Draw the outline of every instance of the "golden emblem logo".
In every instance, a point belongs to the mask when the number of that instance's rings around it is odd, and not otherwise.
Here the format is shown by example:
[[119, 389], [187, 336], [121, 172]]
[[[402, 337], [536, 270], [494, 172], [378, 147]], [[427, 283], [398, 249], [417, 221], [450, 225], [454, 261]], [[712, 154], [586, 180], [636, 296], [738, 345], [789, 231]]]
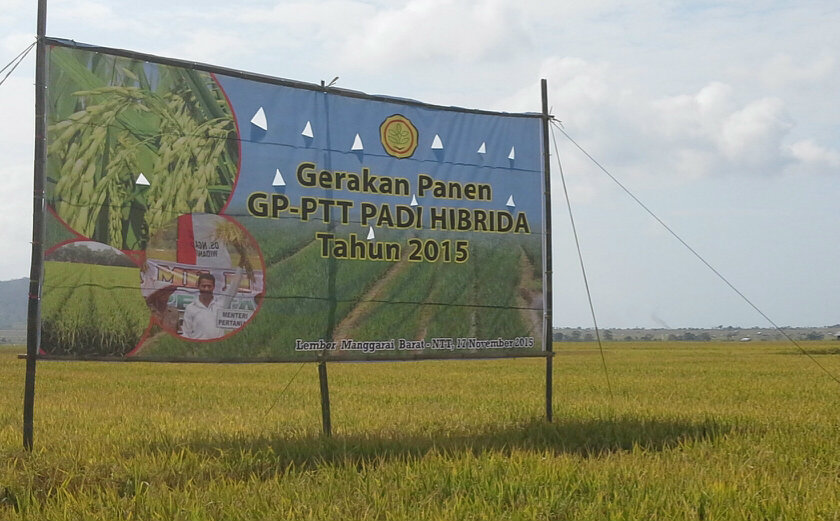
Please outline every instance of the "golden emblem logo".
[[386, 152], [393, 157], [402, 158], [410, 157], [414, 152], [418, 144], [418, 131], [410, 121], [405, 117], [399, 114], [395, 114], [385, 119], [380, 127], [380, 135], [382, 144]]

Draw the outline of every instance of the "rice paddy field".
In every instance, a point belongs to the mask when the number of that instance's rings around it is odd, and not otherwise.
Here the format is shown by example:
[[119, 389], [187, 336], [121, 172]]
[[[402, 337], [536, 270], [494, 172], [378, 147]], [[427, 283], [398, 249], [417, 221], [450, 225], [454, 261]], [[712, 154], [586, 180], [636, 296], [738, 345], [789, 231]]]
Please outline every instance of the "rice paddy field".
[[813, 360], [790, 344], [769, 342], [741, 343], [612, 343], [604, 345], [612, 396], [597, 347], [579, 343], [554, 345], [554, 423], [544, 422], [544, 360], [534, 359], [329, 364], [333, 437], [322, 437], [317, 365], [310, 363], [231, 365], [71, 362], [38, 362], [34, 451], [24, 452], [20, 436], [25, 362], [16, 358], [22, 347], [0, 349], [0, 520], [273, 520], [277, 519], [488, 520], [731, 520], [840, 520], [840, 386], [812, 361], [840, 377], [840, 342], [802, 342]]

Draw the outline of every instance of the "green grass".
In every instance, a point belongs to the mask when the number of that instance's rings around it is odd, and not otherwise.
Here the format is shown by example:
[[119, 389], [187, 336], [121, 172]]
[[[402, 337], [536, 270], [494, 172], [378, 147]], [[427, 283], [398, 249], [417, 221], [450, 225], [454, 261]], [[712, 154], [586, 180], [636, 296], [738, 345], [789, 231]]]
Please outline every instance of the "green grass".
[[122, 356], [135, 347], [149, 322], [149, 311], [139, 290], [138, 270], [133, 268], [65, 262], [45, 261], [45, 267], [42, 314], [42, 348], [49, 354], [62, 355], [70, 353], [77, 355]]
[[[45, 362], [38, 363], [34, 452], [21, 450], [21, 409], [25, 363], [14, 356], [21, 348], [0, 350], [0, 519], [98, 519], [235, 520], [290, 519], [452, 519], [610, 519], [797, 520], [840, 519], [840, 386], [791, 346], [783, 343], [619, 343], [605, 346], [614, 397], [608, 395], [598, 350], [587, 344], [558, 344], [554, 365], [555, 423], [542, 421], [544, 364], [533, 359], [329, 365], [334, 437], [321, 438], [317, 366], [307, 363], [285, 392], [280, 393], [301, 367], [297, 364], [249, 365]], [[807, 342], [802, 345], [834, 375], [840, 375], [840, 356], [830, 354], [836, 342]]]

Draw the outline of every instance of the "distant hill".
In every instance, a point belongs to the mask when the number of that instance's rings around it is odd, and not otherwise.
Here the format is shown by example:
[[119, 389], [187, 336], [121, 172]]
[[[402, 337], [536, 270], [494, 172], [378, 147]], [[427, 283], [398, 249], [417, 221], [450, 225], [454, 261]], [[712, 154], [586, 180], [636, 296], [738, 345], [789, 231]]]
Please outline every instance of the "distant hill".
[[29, 281], [28, 277], [5, 281], [0, 281], [0, 329], [24, 329], [26, 328]]

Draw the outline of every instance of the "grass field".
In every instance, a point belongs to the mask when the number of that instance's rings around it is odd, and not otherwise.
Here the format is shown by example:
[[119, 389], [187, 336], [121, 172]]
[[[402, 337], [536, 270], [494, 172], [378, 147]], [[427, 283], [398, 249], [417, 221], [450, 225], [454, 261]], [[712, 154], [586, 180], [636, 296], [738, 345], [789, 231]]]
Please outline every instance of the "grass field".
[[135, 347], [149, 322], [149, 311], [138, 287], [138, 270], [134, 268], [67, 262], [46, 261], [43, 289], [42, 324], [42, 347], [47, 353], [56, 355], [73, 354], [77, 355], [122, 356]]
[[[597, 348], [586, 344], [557, 344], [554, 365], [555, 423], [544, 423], [544, 362], [536, 360], [329, 364], [334, 437], [321, 438], [317, 371], [315, 364], [205, 365], [126, 363], [42, 362], [38, 363], [34, 451], [26, 454], [20, 446], [24, 362], [15, 357], [21, 348], [0, 350], [0, 520], [160, 519], [165, 520], [373, 519], [414, 520], [530, 519], [635, 520], [835, 520], [840, 519], [840, 386], [788, 343], [621, 343], [605, 346], [614, 397], [609, 396]], [[806, 342], [801, 345], [835, 375], [840, 375], [837, 342]]]

